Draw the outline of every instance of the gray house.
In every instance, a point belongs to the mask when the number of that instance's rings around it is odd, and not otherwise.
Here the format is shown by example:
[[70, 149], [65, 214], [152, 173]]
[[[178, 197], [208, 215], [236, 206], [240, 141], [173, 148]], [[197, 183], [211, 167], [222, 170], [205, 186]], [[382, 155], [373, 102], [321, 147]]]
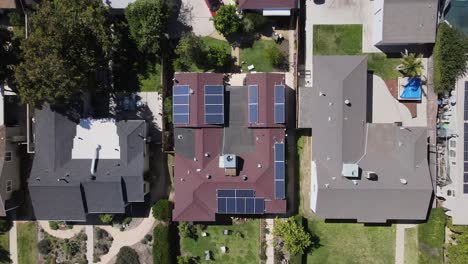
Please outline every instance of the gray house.
[[427, 132], [425, 127], [403, 127], [396, 124], [377, 124], [369, 123], [369, 112], [372, 108], [367, 96], [367, 60], [365, 56], [317, 56], [313, 58], [314, 70], [313, 87], [300, 89], [299, 128], [312, 128], [311, 197], [311, 210], [319, 217], [327, 219], [342, 219], [373, 223], [384, 223], [390, 220], [426, 220], [433, 191], [427, 160]]
[[117, 121], [113, 119], [83, 119], [72, 121], [66, 116], [52, 110], [48, 105], [41, 110], [36, 110], [35, 119], [35, 156], [29, 182], [29, 190], [36, 218], [42, 220], [81, 221], [87, 221], [87, 214], [116, 213], [125, 213], [127, 205], [134, 203], [143, 202], [149, 186], [144, 182], [144, 173], [148, 166], [147, 159], [148, 155], [146, 142], [147, 124], [142, 120]]
[[0, 95], [0, 216], [6, 216], [7, 212], [19, 206], [21, 202], [21, 196], [19, 193], [21, 186], [21, 181], [20, 170], [25, 150], [21, 143], [26, 142], [24, 120], [25, 111], [24, 107], [18, 104], [17, 96], [11, 92], [5, 91], [3, 85], [0, 85], [1, 94]]
[[427, 46], [431, 46], [435, 41], [438, 18], [438, 14], [439, 0], [375, 0], [374, 4], [373, 41], [374, 45], [385, 51], [394, 52], [399, 52], [406, 48], [411, 50], [415, 50], [419, 51]]

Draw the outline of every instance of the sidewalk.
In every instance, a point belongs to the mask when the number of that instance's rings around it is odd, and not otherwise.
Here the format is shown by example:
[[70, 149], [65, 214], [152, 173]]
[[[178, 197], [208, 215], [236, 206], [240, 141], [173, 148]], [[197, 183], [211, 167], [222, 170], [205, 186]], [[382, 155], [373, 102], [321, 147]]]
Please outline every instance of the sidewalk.
[[9, 232], [9, 249], [11, 261], [12, 264], [18, 264], [18, 255], [17, 248], [18, 250], [17, 243], [17, 221], [13, 221], [13, 225]]
[[395, 264], [404, 264], [405, 262], [405, 231], [407, 228], [411, 228], [415, 226], [414, 224], [396, 224], [396, 240], [395, 247], [396, 245], [395, 252]]
[[93, 225], [89, 225], [85, 226], [85, 231], [87, 236], [86, 249], [87, 247], [86, 253], [86, 257], [88, 261], [88, 263], [93, 263], [94, 257], [93, 258], [94, 252], [94, 234], [93, 229], [94, 229]]
[[274, 219], [266, 219], [266, 228], [268, 231], [266, 235], [266, 244], [267, 242], [266, 255], [267, 257], [266, 264], [274, 264], [274, 254], [273, 237]]

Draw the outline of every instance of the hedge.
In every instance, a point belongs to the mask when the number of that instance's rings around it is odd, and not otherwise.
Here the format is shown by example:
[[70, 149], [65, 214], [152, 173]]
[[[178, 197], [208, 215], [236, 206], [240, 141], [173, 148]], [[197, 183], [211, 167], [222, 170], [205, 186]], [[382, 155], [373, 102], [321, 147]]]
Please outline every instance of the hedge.
[[170, 222], [172, 218], [172, 204], [169, 200], [161, 199], [154, 204], [152, 208], [153, 210], [153, 214], [154, 218], [161, 221]]
[[450, 92], [455, 86], [456, 81], [459, 77], [464, 75], [468, 69], [466, 64], [468, 60], [468, 38], [460, 31], [451, 27], [445, 23], [441, 23], [438, 29], [436, 43], [434, 49], [434, 91], [437, 93]]
[[170, 227], [160, 224], [156, 225], [153, 231], [154, 242], [153, 245], [153, 264], [171, 264], [172, 262], [171, 246], [170, 233]]

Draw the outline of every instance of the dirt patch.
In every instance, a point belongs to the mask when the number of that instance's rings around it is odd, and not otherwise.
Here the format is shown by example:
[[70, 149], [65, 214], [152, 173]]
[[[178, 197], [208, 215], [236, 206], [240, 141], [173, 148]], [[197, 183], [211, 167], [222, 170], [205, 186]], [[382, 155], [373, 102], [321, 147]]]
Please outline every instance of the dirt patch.
[[301, 199], [300, 204], [301, 208], [299, 209], [302, 214], [307, 218], [315, 218], [315, 216], [312, 212], [310, 208], [311, 208], [310, 200], [311, 190], [310, 188], [311, 184], [311, 169], [312, 141], [312, 137], [307, 136], [303, 136], [304, 140], [303, 146], [299, 161], [301, 182], [300, 185], [301, 194], [300, 199]]
[[[398, 100], [398, 80], [394, 79], [392, 80], [385, 80], [386, 85], [393, 97], [397, 100]], [[410, 112], [412, 117], [413, 118], [417, 117], [417, 106], [418, 102], [401, 102], [400, 100], [400, 103], [406, 106]]]

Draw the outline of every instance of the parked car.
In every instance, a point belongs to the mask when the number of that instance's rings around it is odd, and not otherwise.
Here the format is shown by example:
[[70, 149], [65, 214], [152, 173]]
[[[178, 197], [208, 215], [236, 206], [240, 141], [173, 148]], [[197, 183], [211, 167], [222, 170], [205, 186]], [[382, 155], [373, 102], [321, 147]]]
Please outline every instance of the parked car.
[[206, 3], [210, 11], [212, 16], [215, 16], [216, 14], [216, 12], [223, 4], [222, 0], [205, 0]]

